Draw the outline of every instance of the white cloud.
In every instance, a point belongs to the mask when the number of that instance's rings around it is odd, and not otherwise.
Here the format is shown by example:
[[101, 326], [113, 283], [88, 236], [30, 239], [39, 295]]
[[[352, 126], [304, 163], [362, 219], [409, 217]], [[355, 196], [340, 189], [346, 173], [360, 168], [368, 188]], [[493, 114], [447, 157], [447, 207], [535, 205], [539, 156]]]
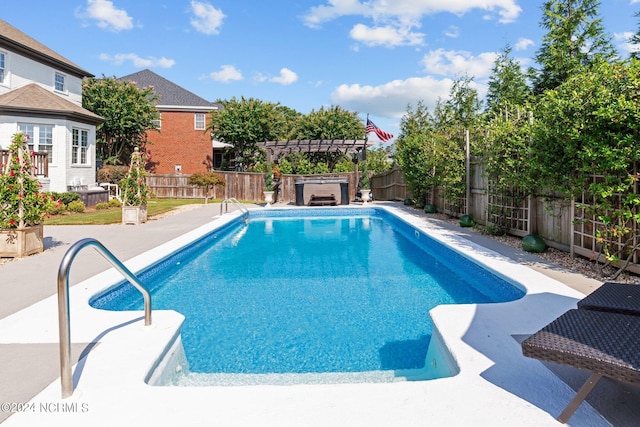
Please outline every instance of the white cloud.
[[208, 35], [219, 34], [219, 29], [225, 16], [221, 10], [216, 8], [209, 3], [192, 0], [191, 3], [191, 11], [194, 16], [189, 23], [199, 32]]
[[316, 28], [327, 22], [343, 16], [360, 16], [372, 19], [376, 21], [397, 20], [401, 22], [419, 22], [423, 15], [431, 15], [439, 13], [451, 13], [459, 15], [469, 12], [475, 9], [479, 9], [487, 12], [487, 16], [496, 19], [496, 15], [499, 22], [504, 23], [514, 22], [523, 10], [518, 5], [516, 0], [460, 0], [456, 1], [446, 0], [374, 0], [361, 2], [357, 0], [327, 0], [327, 4], [311, 7], [302, 18], [305, 24], [310, 27]]
[[340, 105], [351, 110], [370, 113], [379, 116], [385, 117], [400, 118], [404, 115], [409, 104], [415, 105], [420, 99], [432, 110], [439, 98], [446, 99], [453, 81], [447, 78], [439, 80], [430, 76], [409, 78], [404, 80], [394, 80], [377, 86], [354, 84], [342, 84], [335, 89], [331, 96], [332, 102], [336, 105]]
[[75, 14], [76, 16], [84, 19], [96, 20], [99, 28], [117, 32], [124, 30], [129, 30], [133, 28], [133, 20], [124, 9], [117, 9], [111, 1], [105, 0], [87, 0], [87, 6], [85, 10], [81, 10]]
[[527, 49], [535, 44], [533, 40], [525, 38], [519, 38], [514, 47], [516, 51], [526, 50]]
[[389, 47], [404, 45], [422, 45], [424, 42], [424, 34], [411, 32], [409, 27], [400, 28], [388, 25], [387, 26], [369, 27], [363, 24], [356, 24], [350, 31], [351, 38], [368, 46], [372, 46], [381, 45]]
[[432, 51], [425, 55], [422, 61], [426, 72], [428, 73], [446, 76], [454, 76], [467, 75], [471, 77], [478, 78], [488, 77], [491, 73], [494, 62], [498, 55], [494, 52], [486, 52], [482, 53], [477, 56], [473, 56], [470, 52], [462, 51], [447, 51], [443, 49]]
[[134, 53], [110, 55], [102, 52], [99, 57], [102, 61], [110, 62], [116, 65], [120, 65], [129, 60], [135, 68], [170, 68], [175, 65], [175, 61], [164, 57], [160, 58], [151, 57], [143, 58]]
[[460, 35], [460, 28], [457, 26], [451, 25], [444, 31], [444, 35], [451, 38], [458, 38]]
[[298, 77], [296, 73], [286, 68], [282, 68], [280, 71], [280, 75], [276, 77], [269, 79], [270, 82], [276, 83], [284, 85], [288, 85], [293, 83], [297, 81]]
[[277, 83], [283, 85], [288, 85], [293, 83], [299, 79], [296, 73], [286, 68], [282, 68], [279, 75], [274, 77], [269, 77], [261, 73], [257, 73], [254, 77], [255, 82], [266, 82]]
[[242, 73], [232, 65], [222, 65], [220, 71], [216, 72], [211, 72], [209, 75], [210, 78], [214, 80], [226, 83], [232, 81], [237, 81], [243, 79]]
[[[630, 39], [636, 34], [632, 32], [624, 32], [622, 33], [614, 33], [614, 39], [617, 45], [618, 50], [622, 52], [630, 53], [635, 52], [640, 52], [640, 46], [630, 43]], [[640, 3], [640, 0], [635, 1]]]

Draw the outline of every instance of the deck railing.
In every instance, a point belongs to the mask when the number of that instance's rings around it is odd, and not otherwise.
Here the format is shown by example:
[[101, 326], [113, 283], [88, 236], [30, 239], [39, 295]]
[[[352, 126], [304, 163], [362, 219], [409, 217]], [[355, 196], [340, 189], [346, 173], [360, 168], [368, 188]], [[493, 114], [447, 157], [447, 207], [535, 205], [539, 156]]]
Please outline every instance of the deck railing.
[[[32, 163], [34, 166], [33, 176], [37, 176], [48, 177], [48, 152], [44, 151], [39, 151], [37, 152], [32, 152]], [[10, 155], [8, 150], [0, 149], [0, 166], [8, 164]]]

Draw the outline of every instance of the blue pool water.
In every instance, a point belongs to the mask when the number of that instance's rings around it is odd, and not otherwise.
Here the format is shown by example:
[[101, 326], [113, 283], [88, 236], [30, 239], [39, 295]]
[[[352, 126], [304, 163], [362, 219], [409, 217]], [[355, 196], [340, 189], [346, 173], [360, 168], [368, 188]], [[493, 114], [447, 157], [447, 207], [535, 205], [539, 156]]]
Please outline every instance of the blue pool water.
[[[152, 292], [153, 309], [172, 309], [186, 315], [181, 334], [190, 373], [224, 374], [345, 373], [423, 369], [432, 333], [429, 309], [441, 304], [484, 303], [509, 301], [522, 297], [523, 292], [383, 210], [371, 209], [321, 209], [253, 212], [248, 226], [238, 220], [206, 236], [178, 253], [141, 273], [138, 277]], [[91, 299], [92, 307], [113, 310], [140, 310], [144, 307], [140, 295], [128, 282]]]

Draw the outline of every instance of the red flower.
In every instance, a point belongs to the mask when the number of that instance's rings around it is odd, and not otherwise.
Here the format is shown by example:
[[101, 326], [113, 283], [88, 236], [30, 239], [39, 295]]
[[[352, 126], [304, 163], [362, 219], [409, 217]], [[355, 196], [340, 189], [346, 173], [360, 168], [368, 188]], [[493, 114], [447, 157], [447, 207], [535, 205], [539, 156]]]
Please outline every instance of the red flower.
[[13, 225], [11, 226], [15, 225], [16, 221], [13, 219], [10, 220], [10, 225]]

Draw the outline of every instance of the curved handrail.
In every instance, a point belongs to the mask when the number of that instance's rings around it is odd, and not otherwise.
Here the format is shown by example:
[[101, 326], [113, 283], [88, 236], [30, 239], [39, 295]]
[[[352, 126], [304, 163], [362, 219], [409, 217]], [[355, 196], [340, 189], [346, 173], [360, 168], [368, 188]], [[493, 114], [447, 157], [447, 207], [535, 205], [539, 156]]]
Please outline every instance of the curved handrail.
[[69, 271], [73, 261], [81, 249], [91, 245], [124, 276], [134, 286], [142, 293], [144, 300], [145, 326], [151, 325], [151, 298], [148, 291], [131, 271], [96, 239], [90, 238], [85, 238], [78, 241], [68, 249], [63, 258], [59, 267], [57, 279], [60, 346], [60, 363], [62, 394], [62, 398], [70, 397], [73, 393], [73, 384], [71, 368], [70, 314], [69, 301]]
[[225, 213], [228, 212], [228, 203], [230, 202], [237, 208], [242, 212], [245, 221], [246, 223], [249, 219], [249, 210], [244, 206], [235, 198], [227, 198], [223, 200], [222, 199], [220, 206], [220, 215], [222, 215], [222, 209], [224, 203], [225, 207]]

